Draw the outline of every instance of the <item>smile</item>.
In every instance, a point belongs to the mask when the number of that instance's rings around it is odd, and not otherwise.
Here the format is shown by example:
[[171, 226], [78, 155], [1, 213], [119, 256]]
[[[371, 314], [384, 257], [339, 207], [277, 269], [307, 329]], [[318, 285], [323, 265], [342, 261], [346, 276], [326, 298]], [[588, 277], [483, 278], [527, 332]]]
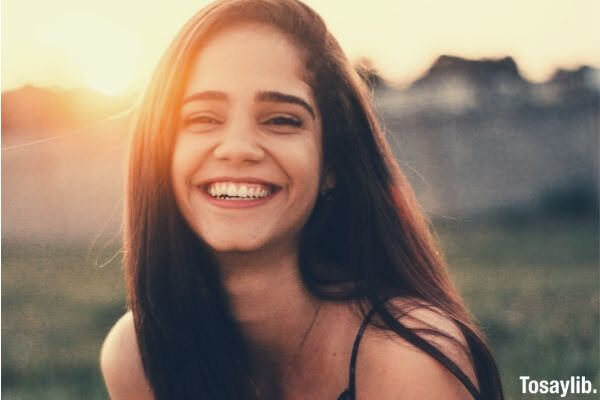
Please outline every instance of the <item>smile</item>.
[[203, 191], [213, 204], [220, 207], [233, 208], [256, 206], [264, 203], [269, 200], [279, 191], [280, 187], [271, 183], [250, 178], [235, 180], [231, 179], [215, 180], [201, 185]]
[[207, 185], [206, 191], [214, 198], [234, 200], [255, 199], [266, 197], [273, 193], [274, 187], [270, 185], [269, 186], [260, 184], [249, 183], [219, 182], [215, 182]]

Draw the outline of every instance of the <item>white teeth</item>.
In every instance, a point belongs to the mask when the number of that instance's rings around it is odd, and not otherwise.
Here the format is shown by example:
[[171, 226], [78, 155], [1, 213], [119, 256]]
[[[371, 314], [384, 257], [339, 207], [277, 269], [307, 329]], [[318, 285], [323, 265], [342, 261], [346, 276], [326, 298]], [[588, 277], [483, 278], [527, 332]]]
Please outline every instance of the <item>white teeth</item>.
[[227, 193], [226, 193], [229, 197], [233, 197], [236, 196], [237, 198], [237, 190], [236, 186], [232, 183], [229, 183], [228, 187], [227, 188]]
[[219, 198], [226, 198], [230, 200], [236, 200], [258, 198], [262, 198], [271, 194], [271, 190], [263, 185], [261, 184], [238, 183], [228, 182], [218, 182], [208, 185], [207, 191], [212, 197]]

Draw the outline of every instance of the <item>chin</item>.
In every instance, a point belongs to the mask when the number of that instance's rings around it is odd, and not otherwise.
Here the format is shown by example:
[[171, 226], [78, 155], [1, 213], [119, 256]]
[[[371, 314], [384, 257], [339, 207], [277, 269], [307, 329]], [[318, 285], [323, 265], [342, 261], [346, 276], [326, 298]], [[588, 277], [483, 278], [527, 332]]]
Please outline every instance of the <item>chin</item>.
[[240, 245], [242, 244], [219, 244], [215, 245], [209, 245], [214, 252], [221, 253], [248, 253], [253, 252], [259, 250], [262, 246], [254, 246], [246, 244]]
[[264, 241], [252, 237], [240, 238], [224, 237], [226, 238], [205, 238], [204, 240], [211, 249], [216, 252], [252, 252], [260, 249], [265, 245]]

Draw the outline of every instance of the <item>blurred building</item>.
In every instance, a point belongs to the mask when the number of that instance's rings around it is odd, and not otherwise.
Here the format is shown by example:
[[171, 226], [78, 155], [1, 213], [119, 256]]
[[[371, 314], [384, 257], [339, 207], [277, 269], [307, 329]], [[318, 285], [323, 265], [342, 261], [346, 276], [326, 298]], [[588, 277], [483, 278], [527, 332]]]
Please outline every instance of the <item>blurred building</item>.
[[[600, 73], [586, 66], [573, 71], [558, 70], [552, 79], [542, 84], [533, 84], [522, 78], [513, 59], [471, 61], [455, 57], [441, 56], [425, 75], [403, 91], [380, 85], [375, 90], [377, 105], [385, 125], [388, 139], [405, 173], [409, 176], [424, 207], [436, 216], [464, 217], [508, 209], [550, 207], [588, 207], [598, 199], [598, 145], [600, 113]], [[560, 205], [561, 198], [572, 203]]]

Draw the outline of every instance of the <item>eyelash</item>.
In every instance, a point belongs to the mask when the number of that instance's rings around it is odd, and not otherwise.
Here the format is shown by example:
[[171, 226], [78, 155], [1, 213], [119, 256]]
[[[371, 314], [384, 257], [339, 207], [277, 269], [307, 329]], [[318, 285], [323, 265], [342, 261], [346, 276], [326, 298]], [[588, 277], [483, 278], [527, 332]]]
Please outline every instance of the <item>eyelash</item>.
[[214, 124], [218, 124], [221, 122], [215, 118], [208, 116], [193, 116], [188, 118], [184, 121], [186, 125], [197, 123], [205, 124], [206, 123]]
[[[295, 117], [289, 116], [278, 115], [265, 120], [260, 124], [266, 125], [270, 125], [274, 126], [299, 128], [303, 126], [303, 121]], [[194, 124], [204, 124], [217, 125], [222, 123], [221, 121], [213, 117], [204, 115], [198, 116], [192, 116], [184, 120], [184, 124], [187, 126]]]
[[300, 119], [294, 117], [288, 116], [283, 116], [279, 115], [281, 116], [276, 116], [265, 121], [262, 123], [267, 125], [284, 126], [290, 126], [296, 128], [302, 127], [303, 123]]

